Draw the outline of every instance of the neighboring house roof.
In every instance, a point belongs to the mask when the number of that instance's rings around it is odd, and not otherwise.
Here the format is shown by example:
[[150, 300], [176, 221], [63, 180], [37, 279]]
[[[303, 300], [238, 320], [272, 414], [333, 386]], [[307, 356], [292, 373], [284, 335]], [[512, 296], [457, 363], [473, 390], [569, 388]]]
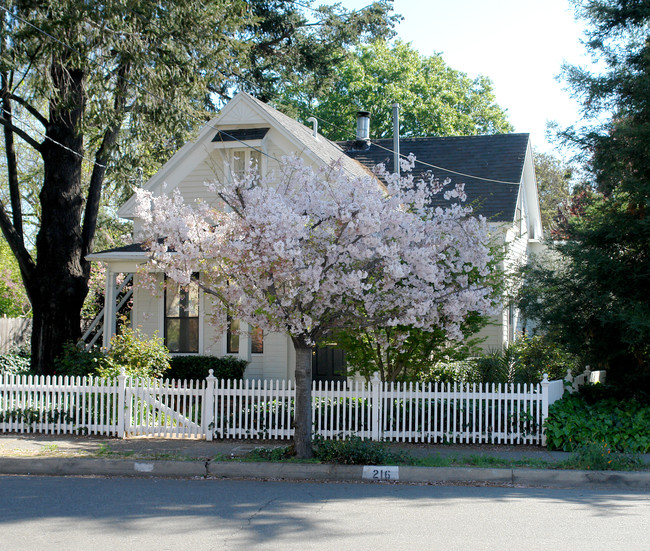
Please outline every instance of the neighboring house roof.
[[[467, 196], [465, 204], [474, 206], [475, 213], [485, 216], [488, 220], [498, 222], [513, 222], [529, 143], [529, 134], [498, 134], [493, 135], [446, 137], [406, 138], [400, 139], [400, 154], [405, 155], [414, 154], [417, 160], [427, 164], [416, 163], [413, 173], [416, 178], [431, 173], [442, 181], [449, 176], [453, 184], [464, 183]], [[392, 139], [373, 140], [364, 148], [359, 141], [338, 142], [350, 157], [370, 168], [383, 162], [389, 172], [394, 172]], [[444, 206], [449, 204], [440, 192], [436, 197], [433, 206]]]

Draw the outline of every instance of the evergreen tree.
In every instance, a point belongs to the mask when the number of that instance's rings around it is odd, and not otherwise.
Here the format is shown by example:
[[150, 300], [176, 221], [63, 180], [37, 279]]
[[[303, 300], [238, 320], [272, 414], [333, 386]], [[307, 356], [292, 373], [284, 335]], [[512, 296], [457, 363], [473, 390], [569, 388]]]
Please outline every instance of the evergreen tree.
[[639, 0], [575, 0], [578, 13], [590, 22], [586, 45], [606, 68], [601, 74], [591, 74], [585, 68], [568, 67], [567, 75], [575, 93], [582, 98], [586, 116], [595, 119], [611, 112], [606, 122], [566, 131], [564, 137], [580, 147], [592, 177], [591, 185], [577, 190], [560, 228], [564, 241], [555, 247], [556, 254], [551, 265], [532, 267], [524, 291], [523, 308], [559, 339], [581, 353], [591, 365], [608, 369], [608, 380], [628, 388], [633, 392], [648, 392], [650, 377], [650, 210], [650, 3]]

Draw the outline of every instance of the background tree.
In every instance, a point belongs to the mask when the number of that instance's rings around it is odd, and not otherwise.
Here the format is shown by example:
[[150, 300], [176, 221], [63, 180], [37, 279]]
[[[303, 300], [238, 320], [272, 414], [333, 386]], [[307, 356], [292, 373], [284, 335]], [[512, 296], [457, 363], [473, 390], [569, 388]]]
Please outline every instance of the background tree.
[[230, 209], [213, 209], [204, 204], [195, 208], [183, 202], [181, 195], [154, 197], [150, 192], [140, 191], [137, 211], [157, 269], [185, 286], [195, 272], [201, 272], [200, 286], [215, 299], [216, 321], [224, 330], [228, 314], [253, 326], [290, 335], [296, 352], [295, 446], [299, 457], [311, 456], [311, 377], [312, 348], [332, 331], [403, 325], [425, 330], [440, 329], [451, 339], [461, 338], [460, 327], [470, 312], [492, 313], [491, 288], [484, 281], [489, 274], [490, 255], [486, 221], [469, 216], [469, 210], [457, 206], [434, 211], [427, 207], [433, 192], [431, 182], [413, 182], [412, 177], [389, 177], [387, 194], [372, 177], [351, 180], [340, 165], [326, 166], [314, 171], [295, 159], [282, 163], [273, 180], [261, 180], [253, 173], [236, 182], [215, 182], [213, 190]]
[[[251, 77], [251, 51], [267, 52], [266, 62], [275, 59], [278, 76], [289, 71], [288, 63], [301, 60], [296, 69], [305, 67], [312, 53], [343, 53], [354, 35], [347, 25], [348, 14], [340, 6], [315, 12], [311, 19], [294, 15], [312, 4], [278, 0], [252, 3], [241, 0], [188, 1], [84, 2], [77, 0], [10, 0], [0, 5], [0, 123], [3, 127], [7, 177], [6, 203], [0, 204], [0, 227], [18, 262], [25, 288], [33, 308], [32, 367], [36, 372], [47, 373], [65, 341], [80, 337], [80, 313], [88, 288], [90, 265], [84, 258], [93, 248], [102, 194], [108, 184], [127, 191], [136, 167], [142, 167], [145, 178], [186, 141], [195, 126], [206, 121], [222, 99], [216, 92], [226, 93], [244, 81], [257, 92], [269, 72]], [[21, 172], [19, 140], [36, 152], [42, 176], [35, 209], [40, 217], [33, 251], [24, 226], [26, 175]], [[390, 3], [381, 2], [353, 15], [351, 25], [361, 33], [387, 33], [393, 19], [383, 11]], [[293, 59], [272, 55], [279, 43], [286, 51], [320, 34], [319, 51], [300, 50]], [[291, 18], [280, 37], [268, 36], [267, 18], [280, 21]]]
[[592, 74], [583, 68], [571, 67], [567, 69], [567, 76], [576, 95], [582, 97], [585, 116], [606, 121], [582, 128], [572, 128], [564, 133], [565, 138], [580, 148], [592, 176], [591, 186], [578, 190], [561, 228], [566, 241], [556, 247], [551, 266], [539, 265], [531, 269], [524, 307], [546, 328], [584, 357], [591, 365], [608, 368], [608, 379], [631, 393], [650, 392], [650, 206], [650, 44], [648, 29], [650, 22], [650, 6], [647, 2], [616, 0], [575, 0], [578, 13], [590, 22], [586, 45], [605, 69], [599, 74]]
[[19, 267], [6, 241], [0, 237], [0, 316], [17, 317], [30, 313], [31, 309], [30, 305], [22, 284]]
[[550, 153], [539, 153], [535, 152], [534, 161], [543, 230], [548, 237], [558, 229], [558, 218], [561, 208], [570, 200], [572, 180], [575, 170], [570, 164]]
[[440, 327], [431, 327], [426, 330], [412, 327], [400, 326], [367, 327], [336, 332], [326, 343], [344, 351], [348, 376], [360, 375], [370, 380], [376, 372], [382, 381], [418, 381], [438, 362], [444, 359], [445, 361], [464, 360], [469, 356], [478, 354], [478, 346], [482, 339], [470, 337], [488, 324], [488, 317], [475, 312], [468, 312], [459, 327], [461, 338], [451, 339], [447, 331]]
[[409, 44], [400, 41], [391, 44], [381, 40], [358, 46], [353, 54], [334, 67], [335, 77], [326, 94], [319, 95], [297, 83], [286, 86], [278, 103], [284, 111], [304, 121], [311, 115], [323, 118], [322, 133], [332, 140], [353, 140], [357, 110], [371, 111], [370, 129], [372, 138], [390, 137], [393, 133], [392, 102], [398, 102], [401, 106], [400, 132], [404, 136], [469, 135], [512, 131], [512, 126], [507, 122], [506, 112], [496, 104], [490, 80], [482, 75], [472, 80], [461, 72], [450, 68], [439, 55], [423, 56]]

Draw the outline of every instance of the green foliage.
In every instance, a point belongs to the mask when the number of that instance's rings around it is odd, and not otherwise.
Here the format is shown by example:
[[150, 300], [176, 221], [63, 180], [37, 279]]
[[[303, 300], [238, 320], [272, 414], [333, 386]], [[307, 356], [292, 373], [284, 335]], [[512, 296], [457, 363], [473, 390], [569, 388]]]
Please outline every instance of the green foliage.
[[87, 352], [83, 347], [71, 342], [69, 342], [64, 345], [62, 354], [54, 360], [54, 367], [53, 374], [58, 375], [75, 377], [77, 376], [82, 377], [97, 374], [101, 369], [106, 367], [107, 361], [107, 357], [100, 351], [95, 349]]
[[14, 353], [0, 354], [0, 375], [5, 374], [10, 374], [21, 375], [29, 373], [30, 365], [30, 357], [28, 353], [24, 351], [19, 351]]
[[420, 372], [419, 377], [419, 381], [425, 383], [444, 383], [448, 384], [456, 382], [463, 383], [481, 383], [482, 379], [477, 369], [477, 363], [474, 359], [456, 360], [458, 361], [444, 359], [437, 362], [428, 368]]
[[127, 375], [132, 377], [159, 378], [163, 377], [170, 366], [170, 354], [163, 341], [156, 333], [151, 337], [144, 336], [139, 329], [124, 328], [122, 333], [114, 336], [111, 340], [111, 346], [108, 353], [106, 362], [99, 366], [96, 372], [100, 377], [115, 377], [120, 374], [121, 368], [125, 369]]
[[541, 215], [542, 227], [547, 236], [554, 234], [557, 229], [557, 220], [560, 209], [569, 199], [571, 195], [571, 181], [575, 171], [574, 167], [549, 153], [541, 153], [535, 152], [534, 157], [535, 171]]
[[564, 462], [562, 466], [578, 469], [603, 471], [606, 470], [633, 470], [641, 466], [641, 462], [639, 458], [635, 456], [614, 451], [604, 440], [600, 442], [591, 442], [581, 445], [576, 448], [574, 457]]
[[356, 113], [359, 109], [371, 112], [370, 130], [372, 138], [390, 137], [393, 133], [392, 102], [398, 102], [401, 107], [401, 132], [402, 136], [469, 135], [512, 131], [505, 112], [496, 104], [491, 81], [482, 75], [474, 79], [447, 66], [440, 55], [424, 56], [412, 48], [410, 44], [399, 41], [392, 43], [377, 39], [374, 43], [359, 46], [342, 63], [335, 65], [332, 85], [323, 96], [309, 96], [296, 90], [288, 90], [280, 101], [280, 107], [289, 114], [304, 120], [314, 115], [326, 121], [322, 130], [329, 139], [340, 140], [355, 139]]
[[479, 356], [461, 361], [440, 361], [428, 369], [421, 372], [420, 380], [424, 382], [432, 382], [503, 383], [537, 384], [541, 381], [545, 372], [551, 380], [564, 378], [568, 370], [574, 372], [578, 371], [578, 359], [561, 347], [542, 337], [537, 336], [532, 338], [520, 337], [503, 349], [493, 350]]
[[98, 377], [113, 378], [118, 376], [123, 367], [127, 376], [147, 378], [160, 378], [164, 376], [170, 365], [170, 355], [162, 339], [155, 334], [150, 338], [142, 334], [139, 329], [124, 328], [121, 334], [115, 335], [111, 340], [111, 347], [106, 354], [96, 349], [87, 352], [82, 346], [71, 343], [64, 344], [64, 353], [55, 360], [54, 371], [56, 375], [81, 376], [93, 375]]
[[326, 343], [345, 351], [348, 375], [358, 374], [369, 380], [377, 371], [382, 381], [415, 381], [420, 379], [422, 373], [426, 373], [432, 364], [442, 359], [449, 361], [464, 359], [476, 353], [479, 340], [470, 337], [487, 324], [486, 317], [473, 314], [466, 319], [461, 329], [466, 338], [463, 342], [450, 341], [445, 331], [441, 329], [429, 331], [403, 326], [370, 328], [359, 330], [340, 332]]
[[564, 137], [580, 150], [591, 177], [588, 187], [576, 190], [558, 228], [564, 241], [553, 246], [555, 256], [530, 266], [522, 293], [522, 306], [527, 318], [537, 320], [540, 327], [595, 368], [607, 369], [608, 381], [627, 391], [629, 397], [650, 396], [650, 304], [647, 291], [650, 287], [650, 178], [650, 149], [647, 144], [650, 118], [650, 43], [647, 39], [648, 3], [619, 0], [573, 0], [578, 12], [588, 23], [585, 43], [598, 64], [598, 75], [583, 67], [566, 68], [566, 76], [576, 95], [582, 98], [587, 124], [583, 128], [565, 130]]
[[248, 363], [244, 360], [231, 356], [215, 357], [217, 356], [199, 356], [189, 355], [187, 356], [172, 356], [170, 363], [170, 369], [164, 374], [167, 379], [184, 380], [195, 379], [193, 380], [205, 379], [208, 375], [211, 368], [215, 377], [219, 379], [241, 380]]
[[246, 460], [255, 461], [268, 461], [275, 462], [289, 460], [295, 457], [295, 451], [292, 446], [281, 446], [283, 447], [265, 448], [256, 448], [251, 451], [245, 456]]
[[18, 264], [9, 247], [5, 239], [0, 236], [0, 316], [5, 315], [8, 317], [19, 317], [30, 313], [31, 307], [22, 281]]
[[545, 423], [548, 448], [566, 451], [574, 451], [594, 443], [615, 451], [627, 453], [650, 453], [650, 407], [634, 400], [621, 401], [614, 398], [604, 398], [590, 404], [581, 393], [567, 394], [549, 407], [549, 416]]
[[313, 437], [314, 451], [314, 457], [322, 462], [357, 465], [388, 465], [407, 462], [406, 452], [395, 452], [387, 448], [384, 443], [362, 439], [356, 435], [340, 440], [326, 440], [319, 435]]

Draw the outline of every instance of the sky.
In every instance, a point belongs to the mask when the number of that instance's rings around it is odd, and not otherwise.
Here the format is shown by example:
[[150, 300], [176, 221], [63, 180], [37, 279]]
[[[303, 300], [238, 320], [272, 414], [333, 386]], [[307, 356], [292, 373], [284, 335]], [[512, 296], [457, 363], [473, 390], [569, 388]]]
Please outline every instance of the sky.
[[[546, 133], [547, 121], [556, 121], [562, 128], [580, 121], [579, 106], [571, 97], [564, 84], [557, 80], [564, 62], [579, 65], [590, 64], [590, 59], [581, 43], [583, 23], [574, 21], [573, 10], [567, 0], [417, 0], [394, 0], [395, 12], [402, 15], [404, 19], [397, 28], [398, 38], [411, 43], [423, 55], [441, 54], [448, 66], [474, 77], [480, 74], [492, 79], [497, 103], [506, 110], [516, 132], [529, 132], [536, 151], [554, 152], [554, 143], [547, 140]], [[358, 9], [368, 4], [369, 0], [339, 0], [347, 9]], [[322, 3], [334, 3], [329, 0]]]

